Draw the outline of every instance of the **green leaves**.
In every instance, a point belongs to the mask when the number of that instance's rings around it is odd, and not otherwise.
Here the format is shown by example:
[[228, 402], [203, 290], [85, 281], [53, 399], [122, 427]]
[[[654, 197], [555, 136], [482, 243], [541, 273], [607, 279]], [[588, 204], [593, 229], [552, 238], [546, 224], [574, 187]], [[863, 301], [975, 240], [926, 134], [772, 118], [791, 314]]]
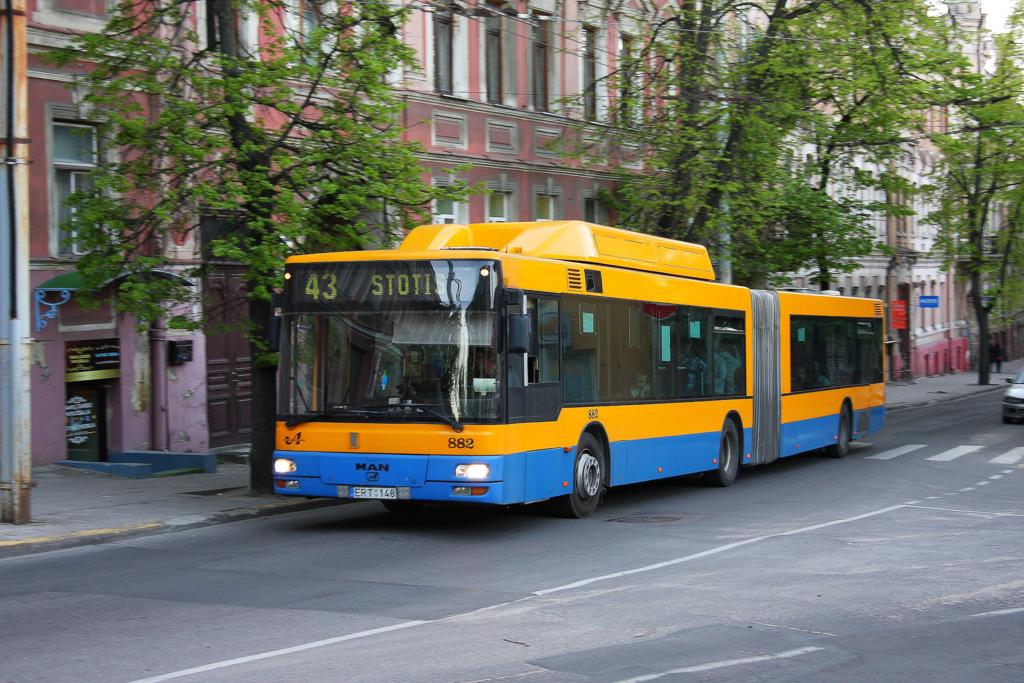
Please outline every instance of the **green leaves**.
[[[853, 259], [876, 249], [868, 216], [879, 204], [863, 197], [885, 192], [886, 170], [906, 159], [923, 133], [930, 105], [950, 101], [949, 80], [964, 63], [951, 45], [945, 19], [931, 16], [925, 0], [807, 2], [714, 0], [700, 3], [684, 2], [636, 21], [653, 27], [629, 72], [634, 81], [624, 96], [636, 99], [618, 111], [644, 111], [646, 116], [609, 122], [610, 157], [619, 145], [639, 146], [644, 152], [644, 169], [620, 168], [613, 203], [623, 225], [729, 251], [737, 281], [754, 285], [766, 284], [796, 271], [816, 270], [823, 284], [836, 272], [850, 271]], [[609, 89], [622, 94], [621, 73], [610, 78]]]
[[[249, 298], [267, 299], [279, 285], [285, 257], [296, 252], [361, 248], [371, 238], [384, 241], [407, 225], [434, 196], [457, 194], [462, 187], [434, 188], [424, 182], [415, 147], [403, 142], [396, 118], [403, 105], [386, 81], [390, 74], [412, 66], [412, 53], [396, 34], [408, 11], [385, 0], [316, 5], [316, 16], [296, 17], [285, 4], [238, 0], [206, 1], [206, 23], [196, 13], [200, 4], [127, 0], [114, 8], [104, 32], [76, 37], [71, 46], [54, 54], [55, 63], [78, 67], [83, 105], [98, 114], [105, 155], [94, 174], [95, 193], [71, 197], [76, 234], [89, 249], [78, 265], [88, 283], [98, 285], [119, 276], [117, 306], [147, 321], [163, 314], [174, 315], [173, 324], [199, 325], [196, 315], [178, 315], [183, 304], [197, 303], [199, 288], [173, 288], [144, 276], [154, 268], [181, 267], [182, 250], [196, 252], [204, 219], [231, 226], [200, 245], [207, 257], [245, 266]], [[190, 276], [202, 276], [202, 264], [186, 266]]]

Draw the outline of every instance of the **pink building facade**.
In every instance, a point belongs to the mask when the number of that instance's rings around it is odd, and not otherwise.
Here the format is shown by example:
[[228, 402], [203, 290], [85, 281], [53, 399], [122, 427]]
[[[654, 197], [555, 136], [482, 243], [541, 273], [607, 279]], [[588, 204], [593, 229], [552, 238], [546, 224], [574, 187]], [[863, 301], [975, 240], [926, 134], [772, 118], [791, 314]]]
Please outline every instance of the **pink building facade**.
[[[35, 346], [32, 375], [34, 463], [45, 464], [67, 459], [103, 460], [114, 451], [149, 450], [199, 452], [248, 440], [247, 350], [241, 336], [169, 331], [155, 325], [141, 330], [137, 320], [116, 313], [110, 298], [94, 311], [80, 306], [76, 237], [63, 231], [67, 195], [84, 187], [102, 149], [94, 123], [103, 114], [82, 108], [74, 87], [75, 69], [55, 67], [44, 59], [47, 51], [66, 45], [74, 33], [102, 30], [108, 4], [102, 0], [28, 0], [31, 276]], [[575, 0], [522, 0], [464, 3], [401, 0], [411, 11], [402, 35], [418, 56], [419, 66], [391, 76], [406, 105], [402, 121], [408, 139], [422, 144], [425, 179], [438, 185], [462, 179], [479, 191], [464, 202], [440, 202], [430, 209], [434, 222], [473, 222], [580, 218], [605, 223], [615, 219], [601, 200], [601, 191], [612, 187], [609, 164], [568, 162], [556, 148], [580, 131], [585, 120], [600, 146], [599, 128], [612, 96], [604, 80], [629, 38], [614, 16]], [[289, 0], [275, 17], [275, 26], [293, 30], [309, 19], [302, 0]], [[215, 299], [238, 287], [238, 273], [226, 272], [193, 285]], [[169, 247], [182, 267], [195, 263], [200, 257], [201, 235]], [[253, 17], [239, 17], [242, 39], [259, 51], [262, 30]], [[192, 20], [202, 41], [206, 23], [206, 2], [196, 2]], [[628, 150], [608, 153], [610, 158], [627, 158]]]
[[[600, 126], [612, 98], [606, 78], [625, 39], [615, 15], [588, 6], [585, 2], [545, 0], [462, 3], [442, 1], [406, 3], [412, 10], [403, 36], [417, 54], [421, 67], [396, 75], [394, 83], [407, 102], [403, 123], [408, 139], [422, 144], [431, 182], [444, 184], [456, 177], [486, 191], [462, 203], [445, 202], [433, 207], [433, 222], [529, 221], [551, 219], [583, 219], [607, 223], [615, 218], [601, 200], [601, 190], [612, 188], [609, 159], [622, 156], [606, 150], [605, 157], [583, 163], [569, 160], [560, 151], [568, 140], [588, 135], [599, 145]], [[459, 164], [468, 164], [469, 170], [450, 171]]]

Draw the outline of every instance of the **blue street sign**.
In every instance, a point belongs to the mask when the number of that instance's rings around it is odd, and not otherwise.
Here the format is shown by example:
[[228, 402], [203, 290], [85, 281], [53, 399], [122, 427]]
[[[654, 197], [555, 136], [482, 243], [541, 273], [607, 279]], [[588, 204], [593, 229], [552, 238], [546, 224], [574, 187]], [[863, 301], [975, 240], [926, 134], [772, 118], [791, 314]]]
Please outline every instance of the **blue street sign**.
[[939, 301], [940, 297], [937, 295], [921, 295], [918, 302], [919, 308], [939, 308]]

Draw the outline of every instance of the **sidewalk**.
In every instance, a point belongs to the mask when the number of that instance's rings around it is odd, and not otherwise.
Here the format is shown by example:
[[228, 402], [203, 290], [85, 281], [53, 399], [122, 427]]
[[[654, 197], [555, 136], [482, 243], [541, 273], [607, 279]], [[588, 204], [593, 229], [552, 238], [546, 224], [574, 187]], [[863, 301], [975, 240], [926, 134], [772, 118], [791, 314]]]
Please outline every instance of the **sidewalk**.
[[337, 504], [341, 502], [333, 499], [310, 499], [250, 494], [249, 489], [249, 468], [247, 464], [221, 463], [215, 473], [132, 479], [56, 465], [39, 466], [33, 469], [34, 487], [31, 492], [32, 523], [22, 525], [0, 524], [0, 558], [10, 556], [123, 539], [127, 537], [169, 532]]
[[977, 371], [918, 378], [909, 383], [897, 382], [889, 382], [886, 387], [886, 401], [887, 411], [892, 412], [908, 408], [924, 406], [946, 401], [959, 399], [974, 394], [992, 391], [1003, 391], [1008, 387], [1004, 379], [1014, 377], [1024, 364], [1024, 360], [1019, 359], [1002, 363], [1002, 373], [990, 373], [990, 385], [982, 386], [977, 385]]
[[[339, 504], [337, 500], [291, 498], [250, 494], [248, 464], [220, 463], [217, 472], [142, 479], [130, 479], [55, 465], [36, 467], [33, 472], [35, 484], [31, 496], [33, 522], [20, 526], [0, 524], [0, 558], [95, 543], [114, 541], [134, 536], [167, 532]], [[910, 383], [888, 383], [887, 388], [887, 409], [895, 411], [963, 398], [974, 394], [1005, 390], [1005, 377], [1012, 377], [1024, 364], [1024, 360], [1003, 363], [1002, 373], [991, 377], [991, 385], [978, 386], [976, 372], [919, 378]]]

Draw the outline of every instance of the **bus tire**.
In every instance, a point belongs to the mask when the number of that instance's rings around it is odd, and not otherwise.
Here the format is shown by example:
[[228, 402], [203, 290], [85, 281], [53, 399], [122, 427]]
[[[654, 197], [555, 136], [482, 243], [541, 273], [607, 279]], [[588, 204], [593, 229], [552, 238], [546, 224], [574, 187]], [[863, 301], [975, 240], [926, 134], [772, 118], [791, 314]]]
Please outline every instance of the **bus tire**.
[[738, 473], [740, 457], [740, 438], [736, 423], [732, 418], [726, 418], [720, 437], [720, 445], [717, 469], [706, 472], [702, 478], [707, 485], [721, 487], [731, 486], [735, 481]]
[[826, 447], [825, 452], [828, 457], [835, 458], [844, 458], [849, 452], [852, 429], [852, 416], [848, 404], [844, 403], [841, 411], [838, 432], [835, 444]]
[[576, 452], [573, 468], [573, 488], [571, 493], [555, 500], [556, 510], [560, 516], [568, 518], [580, 518], [587, 517], [595, 511], [605, 491], [605, 482], [607, 478], [607, 460], [600, 443], [592, 434], [585, 432], [581, 437]]

